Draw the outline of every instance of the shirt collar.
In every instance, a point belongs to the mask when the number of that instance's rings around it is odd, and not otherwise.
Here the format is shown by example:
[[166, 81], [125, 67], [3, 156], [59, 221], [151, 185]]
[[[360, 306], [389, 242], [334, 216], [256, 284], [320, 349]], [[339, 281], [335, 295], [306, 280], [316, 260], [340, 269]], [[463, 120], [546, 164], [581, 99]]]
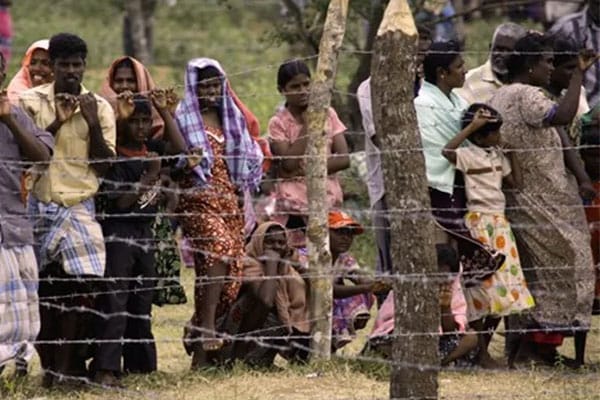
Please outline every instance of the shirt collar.
[[483, 63], [481, 74], [481, 79], [486, 82], [493, 83], [494, 83], [499, 86], [500, 86], [504, 85], [502, 83], [497, 77], [493, 71], [491, 61], [491, 59], [488, 59], [484, 65]]

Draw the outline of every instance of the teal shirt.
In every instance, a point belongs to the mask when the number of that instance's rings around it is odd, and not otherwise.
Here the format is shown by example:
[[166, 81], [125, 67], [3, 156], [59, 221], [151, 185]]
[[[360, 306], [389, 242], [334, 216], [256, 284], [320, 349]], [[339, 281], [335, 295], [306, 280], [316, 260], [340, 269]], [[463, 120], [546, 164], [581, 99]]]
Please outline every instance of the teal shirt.
[[455, 175], [455, 168], [442, 154], [443, 147], [461, 131], [460, 122], [463, 113], [468, 106], [467, 102], [452, 92], [447, 96], [436, 86], [428, 82], [424, 81], [414, 102], [425, 160], [428, 185], [433, 188], [452, 195]]

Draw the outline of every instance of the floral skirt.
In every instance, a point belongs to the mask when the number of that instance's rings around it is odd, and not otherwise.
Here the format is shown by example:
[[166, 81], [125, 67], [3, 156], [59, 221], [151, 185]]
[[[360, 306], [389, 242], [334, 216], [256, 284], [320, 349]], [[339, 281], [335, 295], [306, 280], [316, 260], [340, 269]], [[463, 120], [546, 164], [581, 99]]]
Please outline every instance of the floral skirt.
[[465, 223], [472, 237], [480, 242], [493, 248], [506, 256], [504, 264], [490, 277], [486, 279], [479, 285], [466, 288], [464, 292], [467, 303], [469, 321], [474, 321], [486, 316], [492, 316], [499, 317], [522, 312], [532, 308], [535, 304], [533, 297], [529, 291], [522, 270], [515, 239], [508, 221], [503, 215], [495, 214], [487, 214], [476, 212], [468, 212], [465, 218]]

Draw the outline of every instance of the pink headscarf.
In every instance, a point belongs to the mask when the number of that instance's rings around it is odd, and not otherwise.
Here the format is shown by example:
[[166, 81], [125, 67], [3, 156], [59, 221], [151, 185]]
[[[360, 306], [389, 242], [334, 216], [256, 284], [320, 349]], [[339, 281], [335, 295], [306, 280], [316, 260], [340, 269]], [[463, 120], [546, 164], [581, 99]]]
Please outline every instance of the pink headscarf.
[[43, 39], [33, 43], [27, 50], [22, 60], [20, 69], [10, 82], [7, 88], [7, 92], [9, 100], [12, 104], [17, 105], [21, 93], [32, 88], [31, 78], [29, 72], [29, 65], [34, 51], [40, 49], [48, 51], [49, 45], [49, 40]]
[[[156, 86], [149, 72], [144, 65], [133, 57], [126, 56], [122, 56], [113, 61], [101, 86], [99, 94], [108, 101], [109, 101], [116, 113], [117, 96], [116, 92], [112, 89], [112, 82], [115, 70], [119, 63], [128, 58], [132, 62], [134, 71], [136, 77], [138, 92], [149, 97], [148, 92], [156, 88]], [[164, 122], [154, 107], [152, 109], [152, 137], [156, 139], [162, 137], [164, 129]]]

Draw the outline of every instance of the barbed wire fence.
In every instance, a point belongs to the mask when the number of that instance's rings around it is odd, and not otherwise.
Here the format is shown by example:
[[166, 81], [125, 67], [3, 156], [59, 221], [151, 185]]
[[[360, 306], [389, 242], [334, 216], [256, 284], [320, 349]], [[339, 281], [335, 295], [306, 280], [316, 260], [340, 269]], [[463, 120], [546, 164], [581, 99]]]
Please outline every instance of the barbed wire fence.
[[[277, 350], [285, 350], [280, 346], [272, 343], [273, 340], [296, 338], [301, 339], [305, 337], [263, 335], [262, 329], [240, 335], [222, 335], [228, 342], [252, 342], [265, 347]], [[125, 316], [132, 318], [148, 319], [146, 315], [138, 315], [126, 312], [113, 314], [101, 312], [94, 308], [78, 306], [74, 309], [48, 301], [69, 297], [65, 296], [39, 296], [40, 304], [49, 307], [57, 307], [63, 311], [69, 310], [92, 314], [105, 319], [116, 316]], [[444, 274], [432, 273], [430, 274], [393, 274], [385, 277], [400, 282], [416, 281], [430, 285], [436, 285], [444, 280]], [[416, 208], [393, 208], [388, 211], [392, 215], [397, 214], [399, 218], [412, 218], [416, 215], [427, 218], [432, 218], [430, 212], [436, 209], [429, 207], [418, 207]], [[392, 361], [377, 357], [366, 355], [350, 356], [333, 353], [334, 358], [345, 360], [355, 360], [390, 365]], [[162, 250], [164, 246], [159, 239], [151, 239], [147, 241], [125, 241], [131, 245], [140, 246], [145, 249]], [[438, 364], [408, 363], [400, 363], [399, 366], [424, 370], [442, 371]], [[33, 163], [29, 163], [11, 160], [0, 160], [2, 167], [16, 168], [25, 172]], [[393, 333], [390, 337], [410, 338], [414, 336], [439, 336], [439, 331], [424, 331], [416, 333]], [[138, 282], [146, 280], [156, 281], [161, 278], [134, 277], [136, 278], [98, 278], [93, 281], [123, 281]], [[390, 154], [423, 152], [422, 147], [383, 150], [382, 154]], [[306, 279], [324, 278], [333, 279], [340, 277], [335, 271], [330, 269], [319, 275], [308, 273]], [[274, 69], [279, 65], [264, 65], [241, 71], [228, 75], [246, 75], [257, 69]], [[352, 214], [360, 216], [363, 220], [370, 216], [371, 211], [367, 209], [345, 209]], [[516, 152], [563, 151], [562, 147], [540, 149], [536, 148], [511, 150]], [[181, 343], [181, 338], [169, 338], [153, 338], [154, 343]], [[173, 218], [185, 217], [185, 214], [169, 213], [160, 212], [149, 216]], [[150, 341], [145, 339], [118, 339], [116, 343], [144, 343]], [[544, 266], [539, 268], [553, 270], [572, 269], [572, 267], [558, 265], [554, 266]], [[581, 393], [586, 394], [591, 398], [597, 395], [594, 388], [583, 388]], [[93, 339], [71, 342], [87, 344], [110, 342]], [[150, 391], [143, 391], [143, 395], [148, 398], [159, 398], [160, 394]], [[595, 341], [598, 341], [598, 327], [591, 327], [590, 332]], [[497, 397], [497, 393], [485, 394], [478, 394], [477, 398]], [[98, 290], [87, 293], [93, 297], [107, 293], [103, 291]], [[562, 205], [556, 205], [557, 209], [580, 207], [579, 205]], [[134, 217], [139, 215], [129, 213], [121, 215], [112, 213], [110, 216]], [[174, 320], [169, 322], [183, 327], [187, 321]], [[194, 283], [200, 286], [207, 285], [211, 281], [205, 279]], [[262, 279], [287, 279], [285, 275], [277, 275]], [[545, 395], [564, 395], [564, 392], [547, 391]], [[124, 292], [133, 293], [148, 289], [132, 288]], [[49, 279], [56, 281], [72, 279], [70, 278], [42, 278], [38, 281]], [[34, 344], [57, 344], [56, 340], [48, 342], [41, 340]], [[116, 392], [127, 392], [127, 389], [103, 388]], [[179, 194], [185, 193], [185, 189], [164, 189], [173, 191]], [[573, 146], [573, 149], [594, 148], [597, 146]], [[106, 237], [107, 242], [124, 240], [114, 237]], [[365, 228], [372, 232], [376, 227], [364, 223]], [[504, 332], [524, 333], [528, 330], [508, 330]], [[282, 181], [278, 178], [266, 180], [275, 183]], [[352, 135], [363, 135], [363, 132], [348, 132]], [[311, 352], [310, 347], [299, 346], [306, 351]], [[124, 190], [110, 193], [126, 193], [130, 191]], [[123, 161], [118, 159], [109, 161], [117, 163]], [[516, 228], [522, 228], [528, 226], [512, 225]], [[249, 94], [237, 93], [243, 98]], [[183, 85], [177, 84], [172, 86], [183, 88]], [[586, 266], [575, 266], [582, 269], [589, 268]], [[99, 217], [107, 217], [110, 215], [99, 214]], [[138, 390], [131, 393], [139, 396]], [[336, 91], [342, 94], [349, 94], [342, 91]], [[47, 163], [38, 163], [43, 167]], [[199, 338], [192, 341], [200, 341], [203, 339]], [[553, 227], [542, 227], [547, 230]], [[106, 194], [101, 190], [98, 194]], [[159, 157], [164, 160], [169, 157]], [[76, 281], [81, 278], [71, 278]], [[61, 161], [58, 157], [54, 161]], [[298, 156], [305, 159], [307, 156]], [[355, 179], [351, 177], [343, 179]], [[221, 332], [215, 332], [218, 336]], [[315, 323], [314, 317], [311, 322]]]

